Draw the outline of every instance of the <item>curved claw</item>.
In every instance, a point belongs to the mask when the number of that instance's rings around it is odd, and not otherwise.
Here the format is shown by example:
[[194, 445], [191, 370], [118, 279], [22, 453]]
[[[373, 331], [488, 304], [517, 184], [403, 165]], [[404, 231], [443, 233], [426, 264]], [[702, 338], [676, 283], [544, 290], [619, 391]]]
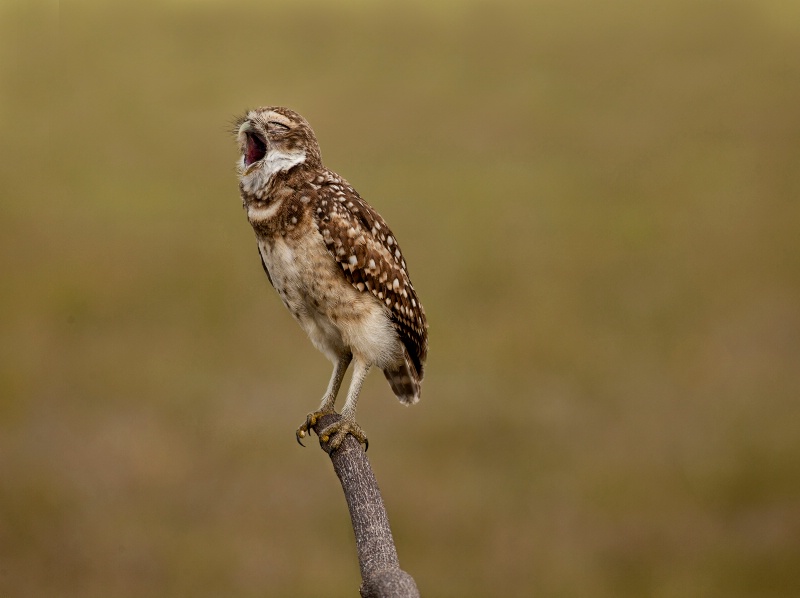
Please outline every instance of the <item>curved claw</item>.
[[329, 413], [322, 411], [312, 412], [308, 414], [304, 423], [296, 430], [296, 438], [299, 445], [305, 447], [301, 439], [307, 437], [320, 418]]

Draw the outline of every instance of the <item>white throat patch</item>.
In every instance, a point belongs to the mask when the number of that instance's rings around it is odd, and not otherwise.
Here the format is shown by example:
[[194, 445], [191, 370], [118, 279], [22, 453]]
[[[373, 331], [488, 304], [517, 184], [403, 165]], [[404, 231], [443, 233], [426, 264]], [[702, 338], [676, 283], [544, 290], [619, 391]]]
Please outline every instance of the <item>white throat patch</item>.
[[306, 155], [305, 150], [287, 152], [271, 149], [262, 160], [249, 166], [244, 166], [244, 155], [241, 159], [240, 168], [242, 173], [241, 179], [244, 191], [261, 199], [267, 185], [274, 174], [282, 171], [286, 171], [299, 164], [305, 163]]
[[292, 152], [284, 152], [277, 150], [269, 150], [264, 159], [264, 168], [269, 178], [275, 173], [288, 170], [296, 165], [305, 162], [306, 156], [305, 150], [301, 150]]

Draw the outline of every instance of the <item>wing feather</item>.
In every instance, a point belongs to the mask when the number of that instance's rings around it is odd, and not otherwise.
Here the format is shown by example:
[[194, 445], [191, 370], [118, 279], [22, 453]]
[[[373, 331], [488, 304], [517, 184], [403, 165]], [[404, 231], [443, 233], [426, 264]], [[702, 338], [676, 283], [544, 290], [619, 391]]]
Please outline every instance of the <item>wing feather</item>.
[[385, 304], [390, 313], [392, 322], [421, 380], [427, 352], [427, 322], [424, 310], [412, 285], [402, 253], [392, 232], [381, 216], [345, 181], [331, 172], [318, 191], [318, 201], [315, 213], [315, 222], [329, 251], [341, 268], [347, 280], [359, 291], [371, 294]]

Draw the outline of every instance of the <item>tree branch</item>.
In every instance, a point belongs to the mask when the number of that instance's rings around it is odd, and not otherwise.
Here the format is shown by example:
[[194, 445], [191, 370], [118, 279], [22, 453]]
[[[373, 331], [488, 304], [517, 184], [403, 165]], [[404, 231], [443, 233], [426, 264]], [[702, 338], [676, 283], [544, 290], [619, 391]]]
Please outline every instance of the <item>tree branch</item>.
[[[329, 455], [336, 473], [341, 483], [349, 510], [355, 537], [362, 579], [360, 590], [361, 598], [419, 598], [419, 592], [413, 577], [399, 568], [399, 563], [386, 512], [379, 489], [368, 459], [359, 442], [348, 434], [337, 450], [332, 452], [328, 444], [320, 442], [321, 446]], [[322, 416], [313, 428], [316, 433], [342, 417], [337, 414]]]

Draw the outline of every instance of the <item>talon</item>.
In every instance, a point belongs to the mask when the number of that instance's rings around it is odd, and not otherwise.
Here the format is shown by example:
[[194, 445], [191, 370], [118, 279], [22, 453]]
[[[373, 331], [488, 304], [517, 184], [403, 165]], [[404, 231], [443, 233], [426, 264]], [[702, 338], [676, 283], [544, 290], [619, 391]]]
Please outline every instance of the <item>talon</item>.
[[296, 439], [299, 444], [304, 447], [307, 446], [300, 439], [310, 436], [310, 432], [318, 422], [322, 416], [326, 415], [329, 412], [311, 412], [306, 417], [305, 422], [296, 430]]

